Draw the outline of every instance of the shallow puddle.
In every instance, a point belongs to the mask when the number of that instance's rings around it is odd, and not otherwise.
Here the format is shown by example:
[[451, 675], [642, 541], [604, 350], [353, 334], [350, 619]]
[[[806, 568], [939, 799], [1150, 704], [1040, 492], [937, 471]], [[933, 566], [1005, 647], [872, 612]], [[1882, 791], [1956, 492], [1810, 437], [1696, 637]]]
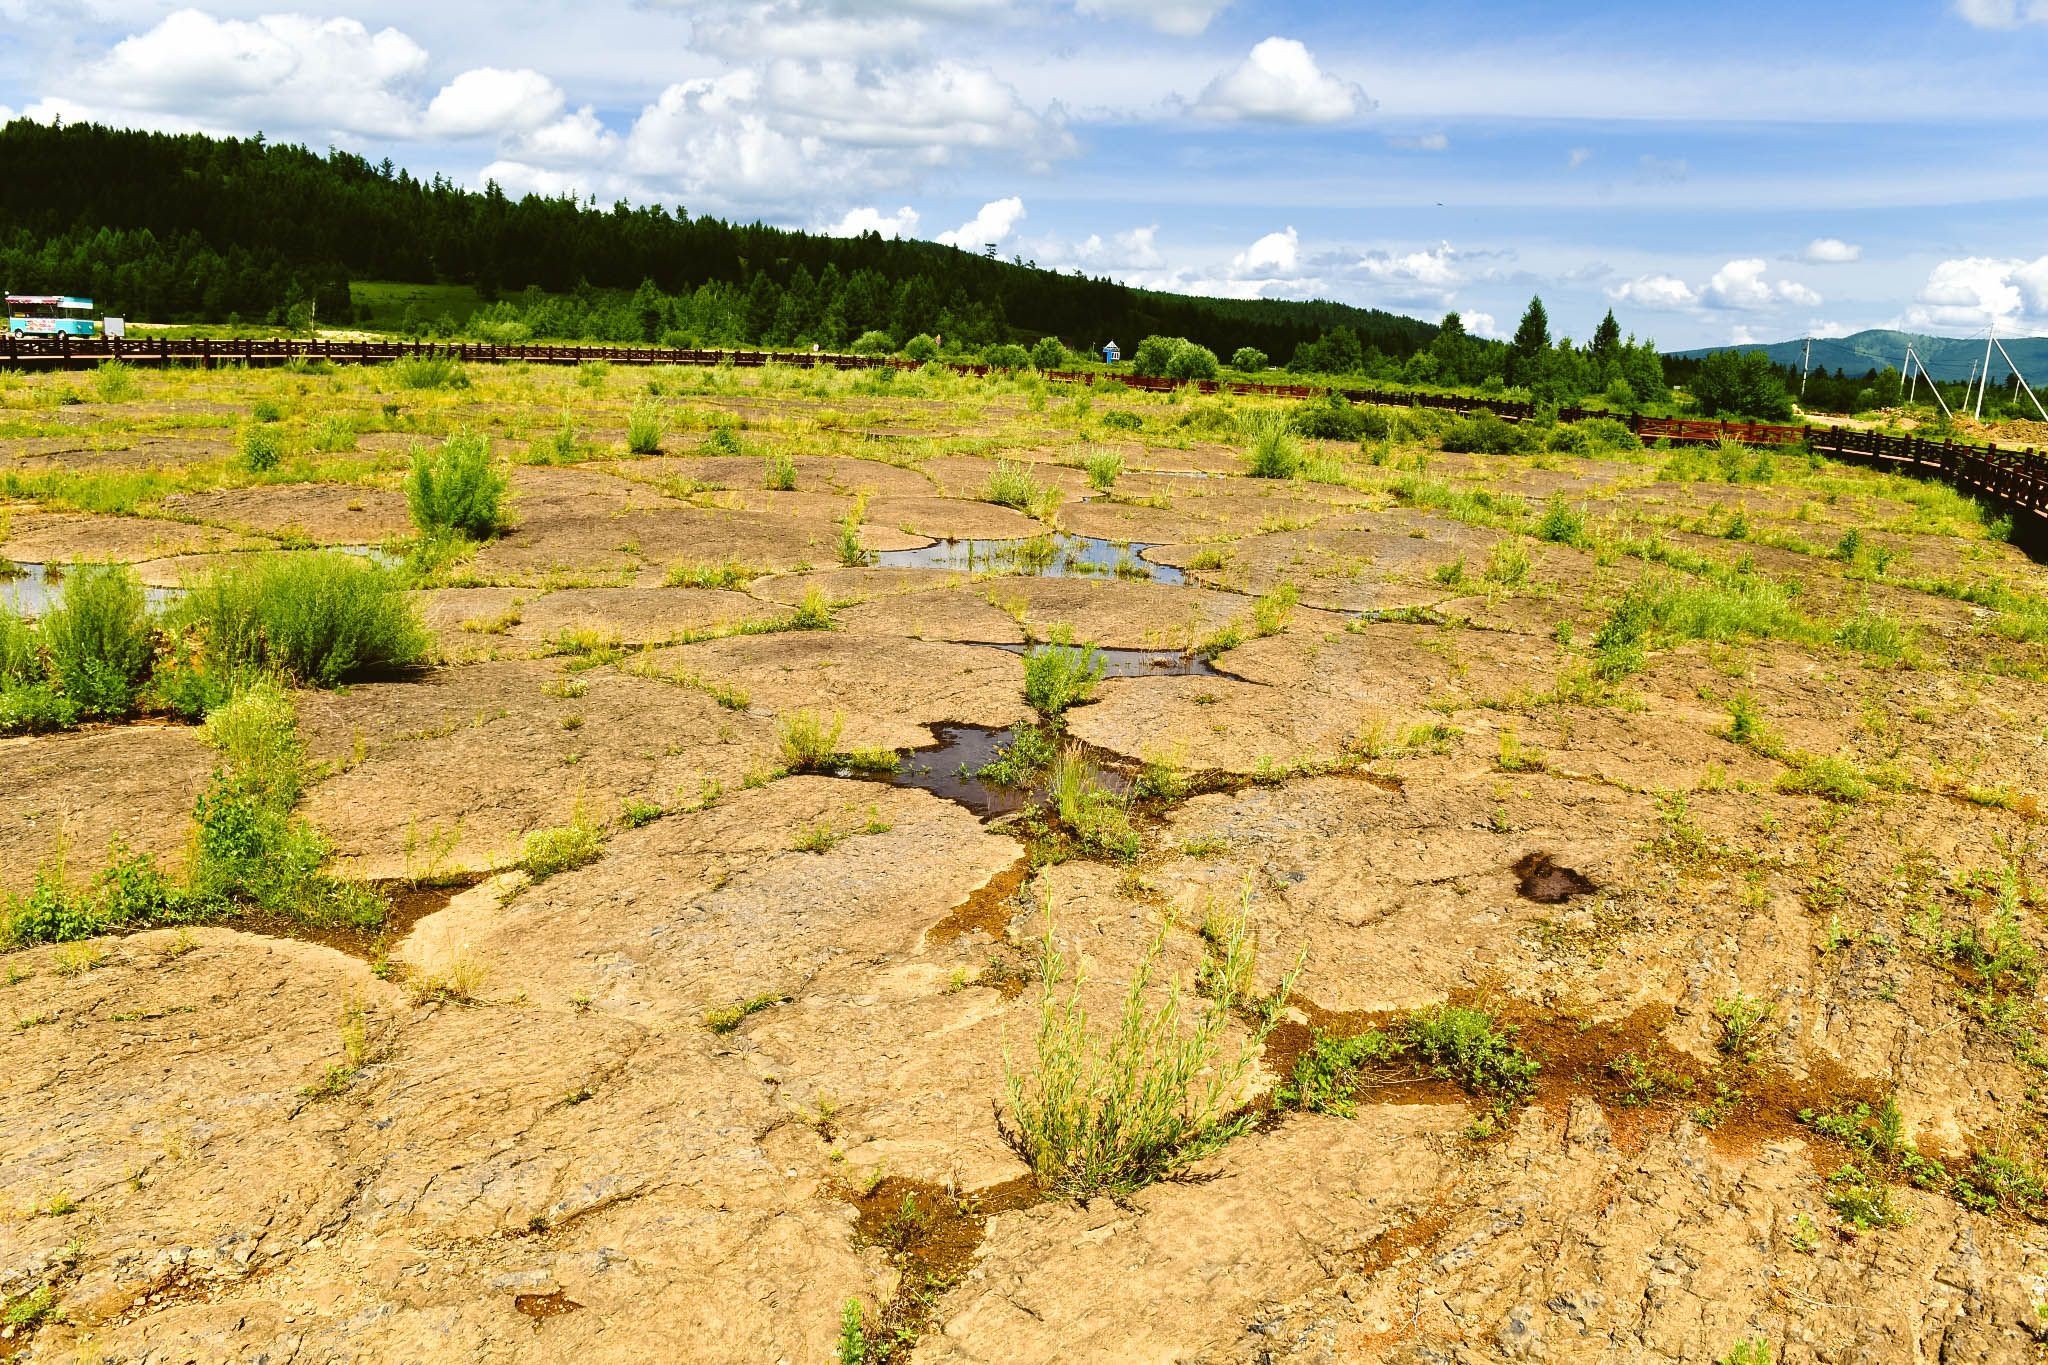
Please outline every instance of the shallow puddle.
[[[1106, 679], [1164, 676], [1223, 676], [1208, 658], [1184, 651], [1097, 647], [1095, 653], [1103, 668], [1102, 677]], [[1020, 644], [998, 643], [991, 646], [1023, 657], [1039, 646]]]
[[1142, 556], [1154, 543], [1121, 544], [1105, 538], [1060, 534], [1023, 539], [942, 539], [923, 547], [875, 552], [874, 561], [879, 567], [920, 568], [1049, 577], [1116, 577], [1174, 584], [1187, 582], [1183, 570], [1148, 560]]
[[[985, 821], [1020, 812], [1035, 801], [1043, 802], [1046, 794], [1041, 786], [1009, 787], [984, 781], [973, 775], [1014, 742], [1015, 729], [956, 724], [932, 726], [938, 745], [910, 751], [892, 774], [873, 778], [901, 787], [914, 787], [960, 804]], [[1121, 796], [1131, 783], [1124, 774], [1106, 765], [1092, 752], [1088, 754], [1089, 775], [1096, 785]], [[835, 774], [844, 777], [864, 776], [847, 768]]]
[[[7, 561], [0, 571], [0, 603], [21, 616], [40, 616], [59, 604], [62, 594], [62, 583], [69, 569], [64, 565]], [[143, 589], [146, 605], [158, 609], [182, 596], [182, 589], [147, 586]]]

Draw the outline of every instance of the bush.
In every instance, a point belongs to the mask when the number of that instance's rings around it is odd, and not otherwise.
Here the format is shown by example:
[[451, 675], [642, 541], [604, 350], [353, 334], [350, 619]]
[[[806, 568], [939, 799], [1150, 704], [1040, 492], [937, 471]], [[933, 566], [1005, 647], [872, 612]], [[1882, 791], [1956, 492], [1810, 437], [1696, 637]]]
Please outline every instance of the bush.
[[1489, 412], [1477, 412], [1457, 420], [1442, 434], [1442, 449], [1456, 453], [1510, 454], [1527, 452], [1537, 446], [1533, 435]]
[[460, 431], [449, 437], [435, 453], [415, 444], [405, 487], [411, 518], [425, 537], [455, 536], [482, 541], [505, 528], [506, 522], [502, 505], [508, 481], [491, 463], [488, 438], [479, 432]]
[[1303, 454], [1300, 444], [1279, 413], [1269, 412], [1259, 414], [1248, 423], [1252, 439], [1246, 454], [1247, 473], [1254, 478], [1281, 479], [1293, 478], [1302, 470]]
[[867, 330], [851, 343], [849, 349], [852, 354], [866, 356], [881, 356], [890, 354], [895, 348], [893, 339], [888, 333], [877, 330]]
[[587, 819], [579, 807], [569, 825], [532, 831], [523, 836], [519, 866], [536, 882], [592, 862], [603, 853], [603, 831]]
[[1220, 372], [1220, 366], [1214, 353], [1207, 348], [1181, 337], [1151, 336], [1142, 341], [1132, 357], [1133, 374], [1161, 377], [1183, 382], [1216, 379]]
[[627, 446], [630, 453], [642, 455], [651, 455], [660, 452], [663, 433], [663, 422], [659, 405], [652, 400], [643, 398], [635, 403], [629, 414], [627, 430]]
[[461, 364], [452, 358], [437, 355], [403, 357], [391, 363], [391, 376], [400, 387], [413, 390], [446, 389], [462, 389], [470, 387], [470, 382]]
[[991, 368], [1008, 371], [1022, 370], [1031, 367], [1031, 356], [1023, 347], [1013, 344], [1002, 344], [987, 349], [983, 355], [984, 362]]
[[245, 429], [240, 441], [238, 463], [246, 470], [260, 473], [274, 469], [283, 459], [285, 444], [283, 434], [272, 427], [259, 425]]
[[358, 436], [354, 423], [346, 414], [333, 414], [319, 420], [311, 429], [311, 446], [316, 450], [325, 453], [355, 450]]
[[237, 669], [274, 671], [311, 686], [331, 687], [355, 673], [416, 663], [427, 651], [429, 640], [395, 573], [339, 551], [313, 551], [261, 557], [247, 570], [218, 569], [194, 584], [169, 617], [175, 627], [196, 632], [204, 644], [205, 668], [218, 673]]
[[1105, 413], [1101, 419], [1103, 426], [1114, 430], [1137, 431], [1142, 429], [1143, 421], [1139, 414], [1128, 410], [1118, 409]]
[[1028, 466], [999, 460], [990, 473], [981, 494], [981, 500], [1027, 512], [1032, 511], [1050, 490], [1036, 480]]
[[102, 402], [117, 403], [133, 396], [137, 386], [134, 369], [119, 359], [104, 361], [94, 370], [93, 381], [96, 392]]
[[142, 586], [133, 569], [125, 565], [101, 564], [78, 566], [67, 577], [60, 605], [45, 616], [39, 632], [64, 696], [85, 715], [122, 716], [133, 708], [139, 687], [151, 664], [153, 641]]
[[79, 708], [49, 681], [41, 646], [34, 627], [0, 602], [0, 734], [66, 729], [78, 721]]
[[1233, 354], [1230, 362], [1231, 368], [1244, 373], [1254, 373], [1268, 368], [1269, 358], [1266, 353], [1253, 347], [1239, 347]]
[[1583, 548], [1588, 542], [1586, 518], [1583, 513], [1573, 507], [1560, 495], [1554, 495], [1547, 504], [1544, 515], [1538, 522], [1535, 533], [1538, 539], [1551, 543]]
[[1082, 457], [1082, 466], [1092, 487], [1100, 492], [1108, 492], [1113, 488], [1123, 469], [1124, 462], [1121, 452], [1111, 449], [1098, 449], [1090, 451]]
[[798, 709], [782, 720], [778, 735], [784, 766], [789, 771], [798, 773], [812, 771], [828, 766], [837, 753], [844, 722], [842, 716], [835, 714], [828, 721], [811, 709]]
[[1082, 647], [1051, 645], [1032, 650], [1024, 659], [1026, 701], [1047, 719], [1055, 719], [1071, 706], [1091, 700], [1105, 670], [1105, 665], [1094, 645]]
[[[1221, 966], [1206, 975], [1212, 987], [1188, 1026], [1177, 981], [1156, 993], [1152, 987], [1167, 933], [1162, 926], [1129, 982], [1118, 1022], [1106, 1031], [1095, 1030], [1081, 1001], [1081, 974], [1062, 996], [1067, 961], [1055, 946], [1050, 918], [1041, 956], [1041, 997], [1035, 1068], [1028, 1076], [1005, 1065], [1008, 1115], [1003, 1134], [1048, 1190], [1069, 1197], [1133, 1190], [1217, 1149], [1249, 1126], [1251, 1117], [1239, 1111], [1241, 1093], [1272, 1024], [1254, 1026], [1233, 1055], [1225, 1052], [1224, 1035], [1240, 1005], [1239, 984], [1249, 978], [1254, 945], [1242, 909], [1219, 931]], [[1264, 1021], [1277, 1020], [1292, 979], [1259, 1011]]]
[[1034, 343], [1029, 354], [1031, 365], [1042, 371], [1063, 369], [1070, 363], [1070, 356], [1066, 346], [1055, 336], [1045, 336]]
[[0, 899], [0, 947], [73, 941], [124, 928], [187, 922], [204, 917], [204, 906], [163, 875], [149, 854], [129, 853], [118, 839], [110, 846], [107, 863], [82, 892], [66, 886], [62, 860], [39, 869], [28, 892]]
[[1294, 408], [1288, 419], [1289, 426], [1302, 437], [1343, 441], [1357, 441], [1365, 434], [1365, 413], [1338, 395], [1332, 394], [1326, 400], [1303, 403]]
[[918, 334], [905, 343], [903, 353], [909, 359], [920, 364], [928, 364], [938, 359], [940, 351], [938, 342], [928, 334]]
[[764, 488], [768, 491], [791, 491], [797, 488], [797, 471], [792, 457], [785, 452], [778, 451], [767, 456], [765, 460]]

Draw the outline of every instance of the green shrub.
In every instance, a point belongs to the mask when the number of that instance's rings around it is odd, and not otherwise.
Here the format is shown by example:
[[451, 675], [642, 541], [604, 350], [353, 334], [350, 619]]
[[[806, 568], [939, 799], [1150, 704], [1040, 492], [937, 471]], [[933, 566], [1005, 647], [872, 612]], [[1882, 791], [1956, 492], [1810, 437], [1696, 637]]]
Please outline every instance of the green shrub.
[[1485, 581], [1506, 587], [1517, 586], [1525, 581], [1531, 566], [1531, 556], [1520, 538], [1509, 536], [1497, 541], [1490, 549], [1483, 575]]
[[1049, 491], [1048, 487], [1039, 483], [1028, 466], [1007, 461], [998, 461], [990, 473], [981, 493], [981, 500], [1030, 513], [1041, 504]]
[[330, 687], [362, 671], [408, 666], [424, 657], [430, 641], [395, 573], [339, 551], [309, 551], [255, 558], [248, 569], [218, 569], [196, 582], [168, 618], [175, 628], [196, 632], [204, 644], [205, 667], [218, 673], [238, 669], [275, 671], [310, 686]]
[[1355, 1113], [1354, 1093], [1368, 1069], [1394, 1062], [1400, 1055], [1400, 1045], [1389, 1035], [1376, 1029], [1348, 1037], [1333, 1036], [1318, 1029], [1309, 1049], [1298, 1058], [1290, 1079], [1279, 1088], [1274, 1098], [1278, 1104], [1348, 1118]]
[[1133, 374], [1166, 378], [1182, 382], [1216, 379], [1220, 371], [1220, 364], [1212, 351], [1183, 337], [1153, 336], [1143, 339], [1132, 358]]
[[828, 721], [813, 710], [806, 708], [794, 711], [780, 722], [778, 735], [784, 767], [791, 772], [813, 771], [829, 766], [837, 754], [844, 723], [842, 716], [835, 713]]
[[1443, 433], [1441, 439], [1442, 449], [1458, 453], [1505, 454], [1525, 453], [1538, 447], [1534, 434], [1489, 412], [1481, 411], [1456, 419]]
[[204, 917], [204, 906], [164, 876], [147, 853], [130, 853], [117, 838], [110, 846], [107, 863], [84, 890], [72, 890], [66, 885], [62, 860], [39, 868], [28, 892], [0, 898], [0, 947], [71, 941], [121, 929], [187, 922]]
[[405, 356], [390, 365], [391, 376], [399, 387], [412, 390], [463, 389], [470, 387], [470, 381], [462, 365], [451, 357], [437, 355]]
[[258, 399], [252, 406], [251, 413], [257, 422], [269, 424], [282, 421], [285, 415], [284, 407], [274, 399]]
[[1231, 368], [1243, 373], [1255, 373], [1268, 368], [1269, 358], [1265, 352], [1253, 347], [1245, 346], [1234, 351], [1230, 362]]
[[1397, 1035], [1403, 1052], [1438, 1075], [1454, 1081], [1470, 1093], [1489, 1099], [1501, 1107], [1518, 1103], [1532, 1094], [1540, 1063], [1516, 1043], [1517, 1029], [1502, 1024], [1486, 1010], [1445, 1004], [1426, 1009], [1405, 1020]]
[[1103, 676], [1106, 667], [1094, 645], [1079, 647], [1048, 644], [1033, 650], [1024, 657], [1026, 701], [1049, 720], [1061, 716], [1070, 706], [1090, 700]]
[[1245, 457], [1247, 473], [1253, 478], [1290, 479], [1301, 473], [1303, 454], [1299, 441], [1289, 429], [1285, 420], [1277, 413], [1260, 413], [1248, 423], [1251, 442]]
[[530, 831], [522, 839], [519, 865], [535, 882], [586, 865], [602, 855], [604, 845], [603, 830], [587, 819], [579, 807], [569, 825]]
[[1121, 452], [1111, 449], [1095, 449], [1082, 456], [1082, 466], [1092, 487], [1100, 492], [1110, 492], [1123, 471], [1124, 461]]
[[797, 488], [797, 471], [793, 458], [785, 452], [778, 451], [767, 456], [765, 462], [764, 488], [769, 491], [791, 491]]
[[405, 487], [411, 518], [422, 534], [429, 537], [458, 536], [473, 540], [484, 540], [504, 529], [507, 523], [503, 505], [508, 482], [491, 461], [488, 438], [480, 432], [460, 431], [449, 437], [436, 452], [415, 444]]
[[93, 382], [96, 393], [102, 402], [113, 403], [124, 401], [135, 394], [137, 383], [134, 368], [117, 358], [100, 363], [93, 372]]
[[1572, 507], [1560, 494], [1552, 497], [1547, 504], [1544, 515], [1538, 522], [1535, 533], [1539, 540], [1580, 548], [1586, 547], [1589, 542], [1586, 517], [1582, 512]]
[[886, 332], [871, 329], [864, 332], [848, 346], [852, 354], [864, 356], [878, 356], [887, 355], [895, 349], [893, 338]]
[[239, 447], [239, 463], [243, 468], [252, 472], [265, 472], [275, 468], [281, 461], [285, 452], [285, 441], [282, 433], [268, 426], [255, 426], [244, 430]]
[[664, 432], [663, 418], [659, 404], [650, 399], [637, 400], [629, 413], [627, 429], [627, 448], [632, 454], [649, 455], [659, 453]]
[[1031, 367], [1031, 356], [1023, 347], [1013, 344], [1002, 344], [987, 349], [983, 354], [983, 362], [995, 370], [1014, 371], [1022, 370]]
[[310, 442], [314, 450], [324, 453], [332, 453], [354, 450], [357, 444], [358, 434], [353, 420], [344, 414], [333, 414], [318, 420], [311, 429]]
[[79, 706], [68, 698], [50, 680], [35, 626], [19, 616], [4, 603], [0, 603], [0, 735], [26, 732], [31, 733], [68, 728], [78, 722]]
[[1289, 426], [1303, 437], [1343, 441], [1357, 441], [1363, 436], [1366, 424], [1363, 410], [1351, 404], [1339, 395], [1332, 393], [1325, 400], [1301, 403], [1292, 410], [1288, 418]]
[[65, 696], [85, 715], [122, 716], [133, 708], [139, 688], [149, 669], [154, 646], [142, 586], [133, 569], [125, 565], [97, 564], [74, 567], [67, 575], [60, 604], [44, 617], [39, 631], [54, 673]]
[[[1247, 1128], [1251, 1118], [1241, 1111], [1242, 1090], [1292, 983], [1286, 980], [1260, 1012], [1262, 1020], [1234, 1052], [1225, 1050], [1225, 1034], [1241, 1001], [1235, 985], [1251, 974], [1234, 968], [1211, 973], [1212, 988], [1188, 1022], [1177, 980], [1158, 993], [1153, 986], [1167, 931], [1162, 926], [1131, 978], [1117, 1023], [1103, 1032], [1093, 1028], [1081, 998], [1081, 974], [1062, 995], [1067, 965], [1054, 940], [1049, 905], [1041, 960], [1041, 995], [1035, 1066], [1028, 1075], [1006, 1063], [1007, 1139], [1048, 1190], [1070, 1197], [1135, 1190], [1220, 1147]], [[1252, 948], [1243, 912], [1225, 926], [1225, 959], [1242, 958]]]
[[904, 344], [903, 353], [909, 359], [920, 364], [928, 364], [938, 359], [940, 353], [938, 342], [928, 334], [917, 334]]
[[1042, 371], [1065, 369], [1070, 362], [1070, 356], [1066, 347], [1056, 336], [1045, 336], [1036, 341], [1030, 350], [1030, 361], [1033, 366]]
[[807, 588], [789, 617], [784, 620], [785, 628], [795, 630], [831, 630], [834, 625], [831, 604], [821, 588], [814, 584]]

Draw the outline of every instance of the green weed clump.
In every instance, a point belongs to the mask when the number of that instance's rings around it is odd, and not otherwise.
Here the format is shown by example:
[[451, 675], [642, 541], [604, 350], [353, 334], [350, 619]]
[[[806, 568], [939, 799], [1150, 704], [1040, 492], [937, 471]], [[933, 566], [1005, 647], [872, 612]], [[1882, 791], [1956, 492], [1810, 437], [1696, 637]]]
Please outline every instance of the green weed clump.
[[384, 904], [372, 891], [321, 872], [329, 848], [311, 824], [291, 813], [306, 781], [306, 759], [290, 697], [274, 683], [258, 683], [214, 711], [207, 721], [206, 737], [221, 754], [221, 763], [195, 805], [189, 892], [203, 904], [240, 903], [307, 924], [372, 929], [383, 922]]
[[1026, 465], [999, 460], [988, 476], [980, 496], [982, 501], [1008, 507], [1034, 515], [1049, 513], [1058, 500], [1058, 490], [1038, 481]]
[[470, 381], [462, 365], [453, 358], [439, 355], [404, 356], [390, 364], [391, 379], [400, 387], [408, 390], [463, 389], [470, 387]]
[[573, 813], [571, 824], [530, 831], [522, 839], [519, 866], [537, 883], [554, 875], [586, 865], [602, 855], [604, 844], [603, 829], [588, 818], [580, 807]]
[[1589, 542], [1586, 517], [1582, 512], [1572, 507], [1560, 494], [1550, 499], [1535, 529], [1537, 539], [1547, 542], [1585, 549]]
[[844, 717], [836, 713], [828, 720], [808, 708], [796, 710], [781, 721], [778, 735], [784, 767], [791, 772], [815, 771], [829, 766], [837, 754], [844, 723]]
[[183, 888], [163, 875], [150, 854], [129, 852], [117, 838], [110, 846], [106, 864], [83, 889], [68, 886], [61, 855], [38, 870], [28, 891], [0, 899], [0, 948], [72, 941], [124, 929], [192, 922], [206, 917], [204, 907]]
[[57, 730], [75, 725], [79, 717], [79, 705], [64, 695], [50, 677], [44, 650], [35, 626], [0, 602], [0, 734]]
[[1024, 657], [1026, 701], [1048, 720], [1058, 719], [1070, 706], [1091, 700], [1104, 674], [1105, 666], [1095, 646], [1046, 645], [1033, 650]]
[[453, 536], [475, 541], [487, 539], [507, 527], [504, 504], [508, 481], [491, 461], [488, 438], [480, 432], [462, 431], [450, 436], [436, 452], [415, 445], [405, 487], [411, 518], [424, 537], [436, 538]]
[[272, 426], [259, 425], [248, 428], [242, 435], [239, 452], [239, 464], [246, 470], [257, 473], [266, 472], [277, 467], [285, 453], [284, 435]]
[[651, 400], [643, 399], [635, 403], [628, 416], [627, 445], [629, 452], [639, 455], [652, 455], [660, 452], [664, 431], [664, 423], [659, 405]]
[[797, 487], [797, 470], [793, 459], [788, 453], [777, 451], [767, 456], [765, 462], [764, 488], [769, 491], [794, 491]]
[[116, 358], [102, 363], [93, 371], [93, 384], [100, 401], [107, 403], [121, 402], [133, 396], [138, 386], [134, 368]]
[[1245, 469], [1250, 477], [1268, 479], [1292, 479], [1302, 471], [1304, 456], [1300, 441], [1289, 427], [1286, 419], [1280, 413], [1266, 412], [1253, 417], [1247, 424], [1250, 442], [1245, 455]]
[[1077, 744], [1064, 748], [1051, 766], [1046, 792], [1053, 813], [1084, 849], [1117, 862], [1133, 862], [1142, 851], [1142, 839], [1129, 820], [1129, 799], [1109, 789], [1097, 779], [1094, 767]]
[[1112, 449], [1094, 449], [1082, 457], [1082, 467], [1088, 478], [1092, 488], [1099, 492], [1110, 492], [1124, 469], [1124, 458], [1119, 451]]
[[131, 566], [110, 564], [81, 565], [68, 572], [60, 605], [44, 616], [38, 633], [63, 696], [85, 716], [124, 716], [134, 708], [141, 685], [150, 668], [155, 645], [141, 582]]
[[365, 672], [411, 665], [426, 655], [430, 641], [396, 573], [339, 551], [311, 551], [261, 557], [250, 568], [216, 570], [196, 582], [167, 618], [174, 630], [192, 633], [203, 645], [200, 668], [217, 679], [241, 670], [277, 672], [307, 686], [330, 687]]
[[[1069, 964], [1055, 943], [1048, 903], [1048, 926], [1041, 954], [1041, 996], [1034, 1065], [1027, 1073], [1006, 1063], [1006, 1138], [1048, 1189], [1070, 1197], [1131, 1191], [1217, 1149], [1248, 1128], [1252, 1117], [1243, 1110], [1243, 1089], [1291, 984], [1290, 977], [1260, 1012], [1263, 1022], [1234, 1051], [1225, 1046], [1225, 1032], [1243, 999], [1237, 984], [1248, 972], [1213, 972], [1210, 990], [1190, 1012], [1178, 980], [1155, 985], [1167, 930], [1162, 925], [1128, 984], [1117, 1022], [1098, 1031], [1081, 1000], [1082, 974], [1077, 970], [1064, 993]], [[1241, 914], [1226, 929], [1225, 955], [1249, 950], [1249, 931]]]
[[1532, 1095], [1541, 1063], [1518, 1044], [1517, 1031], [1483, 1009], [1445, 1004], [1414, 1013], [1391, 1027], [1344, 1038], [1320, 1031], [1275, 1097], [1279, 1104], [1345, 1116], [1353, 1112], [1354, 1096], [1365, 1075], [1376, 1070], [1404, 1070], [1448, 1079], [1490, 1106], [1477, 1127], [1481, 1133], [1492, 1132], [1506, 1113]]

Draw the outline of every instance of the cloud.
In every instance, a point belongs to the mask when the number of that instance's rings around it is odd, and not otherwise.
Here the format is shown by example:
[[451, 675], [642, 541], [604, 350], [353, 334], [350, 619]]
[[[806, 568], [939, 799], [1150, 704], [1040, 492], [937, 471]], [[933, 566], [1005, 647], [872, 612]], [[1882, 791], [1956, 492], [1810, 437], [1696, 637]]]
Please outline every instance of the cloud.
[[1936, 264], [1906, 317], [1907, 326], [1975, 330], [1989, 326], [2008, 334], [2048, 327], [2048, 254], [2033, 260], [1975, 257], [1950, 259]]
[[1027, 216], [1022, 198], [1012, 196], [985, 204], [975, 217], [954, 231], [937, 234], [933, 241], [977, 252], [990, 243], [1000, 244], [1010, 236], [1018, 222]]
[[920, 216], [912, 207], [904, 206], [891, 215], [885, 215], [873, 207], [862, 207], [851, 209], [835, 222], [816, 228], [822, 234], [838, 237], [848, 237], [873, 232], [885, 237], [908, 237], [913, 235]]
[[422, 127], [430, 135], [457, 138], [537, 129], [560, 113], [566, 101], [561, 91], [550, 79], [531, 69], [510, 70], [484, 67], [463, 72], [442, 88], [427, 107]]
[[1435, 152], [1448, 150], [1450, 143], [1447, 135], [1439, 131], [1409, 136], [1392, 136], [1387, 139], [1388, 145], [1396, 149]]
[[1193, 108], [1197, 115], [1214, 119], [1298, 123], [1328, 123], [1342, 121], [1374, 107], [1361, 88], [1323, 72], [1306, 46], [1297, 40], [1270, 37], [1257, 44], [1243, 63], [1213, 80]]
[[1635, 178], [1639, 183], [1664, 184], [1682, 182], [1689, 176], [1689, 163], [1683, 158], [1661, 158], [1647, 153], [1638, 158]]
[[1760, 311], [1786, 301], [1811, 308], [1822, 303], [1821, 297], [1811, 289], [1795, 281], [1783, 280], [1774, 282], [1766, 279], [1767, 263], [1758, 257], [1730, 261], [1718, 270], [1699, 293], [1700, 301], [1710, 307], [1741, 311]]
[[619, 136], [603, 124], [591, 106], [586, 106], [516, 137], [507, 149], [513, 159], [549, 166], [588, 166], [612, 156], [620, 144]]
[[1281, 231], [1269, 233], [1261, 237], [1245, 250], [1234, 256], [1231, 265], [1232, 273], [1239, 276], [1293, 276], [1298, 268], [1299, 237], [1295, 228], [1290, 226]]
[[2011, 29], [2026, 24], [2048, 24], [2048, 0], [1956, 0], [1955, 11], [1967, 22], [1975, 27], [1991, 29]]
[[848, 13], [840, 7], [797, 0], [781, 0], [777, 3], [746, 5], [698, 19], [692, 26], [693, 46], [730, 57], [752, 60], [767, 57], [810, 59], [843, 59], [905, 52], [915, 49], [925, 38], [926, 25], [913, 14]]
[[1633, 304], [1641, 307], [1664, 310], [1687, 309], [1697, 304], [1697, 296], [1694, 290], [1682, 280], [1667, 274], [1649, 274], [1627, 281], [1606, 291], [1608, 297], [1615, 302]]
[[1860, 259], [1863, 248], [1836, 238], [1817, 238], [1806, 247], [1802, 257], [1806, 262], [1814, 264], [1841, 264], [1852, 263]]
[[122, 39], [101, 58], [72, 74], [64, 83], [65, 99], [117, 122], [122, 114], [157, 114], [157, 124], [237, 130], [271, 127], [405, 137], [415, 129], [415, 105], [406, 90], [427, 68], [427, 52], [404, 33], [388, 27], [373, 33], [355, 19], [273, 14], [250, 20], [219, 19], [192, 8], [170, 14], [148, 31]]
[[1567, 158], [1567, 170], [1577, 170], [1593, 158], [1594, 154], [1591, 149], [1582, 147], [1570, 149]]
[[1109, 18], [1142, 19], [1157, 30], [1171, 34], [1189, 36], [1203, 32], [1216, 15], [1229, 6], [1230, 0], [1145, 0], [1074, 0], [1077, 13]]
[[1501, 335], [1497, 319], [1494, 315], [1479, 311], [1467, 311], [1460, 314], [1467, 333], [1476, 336], [1491, 339], [1498, 339]]

